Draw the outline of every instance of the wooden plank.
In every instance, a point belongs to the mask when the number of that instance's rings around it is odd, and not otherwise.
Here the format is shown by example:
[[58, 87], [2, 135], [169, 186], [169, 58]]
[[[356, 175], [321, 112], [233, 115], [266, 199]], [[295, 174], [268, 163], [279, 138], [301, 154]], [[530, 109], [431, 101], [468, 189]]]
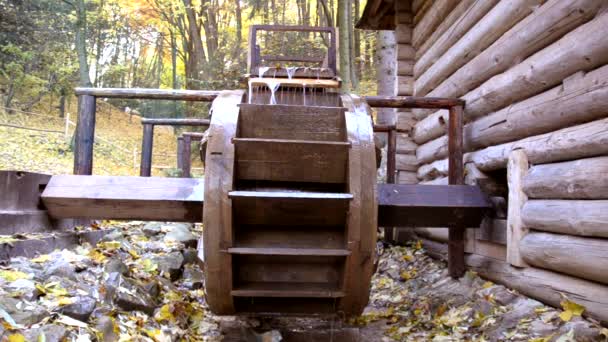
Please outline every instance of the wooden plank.
[[214, 100], [220, 93], [220, 91], [187, 90], [165, 89], [126, 88], [87, 88], [79, 87], [75, 89], [75, 95], [85, 95], [106, 98], [146, 99], [163, 100], [203, 101], [209, 102]]
[[415, 26], [413, 30], [412, 40], [412, 44], [415, 48], [419, 48], [429, 37], [437, 27], [448, 15], [460, 0], [438, 0], [433, 2], [428, 12]]
[[345, 256], [283, 256], [279, 257], [272, 255], [245, 255], [233, 254], [232, 257], [234, 264], [234, 283], [237, 288], [240, 284], [247, 283], [316, 283], [323, 286], [330, 286], [340, 291], [339, 284], [342, 275], [342, 271]]
[[78, 114], [78, 122], [77, 126], [74, 150], [74, 174], [81, 175], [92, 175], [93, 165], [93, 153], [96, 111], [96, 97], [89, 95], [79, 95]]
[[323, 200], [352, 200], [354, 195], [346, 193], [330, 193], [316, 192], [294, 191], [279, 191], [231, 191], [227, 194], [232, 198], [245, 198], [278, 199], [291, 199], [302, 200], [306, 199]]
[[528, 200], [525, 204], [522, 210], [522, 219], [525, 226], [531, 229], [562, 234], [582, 236], [597, 237], [608, 238], [608, 200]]
[[312, 145], [316, 145], [316, 147], [323, 146], [333, 146], [350, 147], [352, 143], [341, 141], [324, 141], [312, 140], [290, 139], [279, 139], [271, 138], [273, 139], [261, 138], [233, 138], [232, 141], [236, 144], [243, 144], [245, 145], [249, 143], [275, 144], [293, 144]]
[[308, 142], [270, 139], [269, 140], [248, 138], [245, 140], [234, 139], [236, 152], [236, 176], [240, 180], [290, 181], [324, 183], [345, 183], [349, 145], [344, 142], [324, 142], [314, 141]]
[[454, 106], [464, 105], [463, 101], [459, 99], [451, 98], [416, 97], [416, 96], [365, 96], [364, 99], [369, 106], [376, 108], [427, 108], [436, 109], [443, 108], [448, 109]]
[[346, 141], [344, 117], [344, 108], [334, 107], [315, 107], [299, 106], [240, 104], [241, 111], [239, 117], [239, 137], [248, 138], [293, 139], [329, 141]]
[[589, 158], [571, 161], [557, 163], [537, 165], [532, 166], [523, 181], [523, 191], [531, 198], [554, 199], [608, 199], [608, 160], [608, 156]]
[[311, 226], [344, 226], [346, 221], [346, 209], [350, 200], [342, 199], [321, 199], [312, 197], [308, 198], [260, 197], [253, 194], [251, 197], [226, 197], [232, 200], [234, 205], [238, 206], [239, 211], [234, 214], [234, 221], [240, 225], [255, 225], [304, 227]]
[[327, 88], [336, 89], [340, 88], [340, 81], [331, 79], [302, 78], [294, 78], [290, 79], [284, 78], [279, 79], [271, 78], [263, 78], [253, 77], [249, 79], [249, 83], [253, 86], [268, 86], [269, 82], [273, 82], [279, 83], [281, 87], [289, 87], [300, 88], [304, 87], [309, 88]]
[[484, 214], [490, 209], [490, 205], [485, 196], [477, 187], [465, 185], [431, 185], [379, 184], [378, 189], [379, 220], [378, 225], [383, 226], [407, 226], [430, 227], [444, 227], [461, 223], [468, 227], [478, 227]]
[[283, 255], [292, 256], [345, 256], [350, 255], [350, 251], [343, 249], [308, 248], [278, 248], [280, 247], [272, 248], [246, 247], [234, 247], [227, 249], [228, 253], [234, 254], [253, 255], [264, 255], [285, 256]]
[[239, 111], [238, 104], [243, 103], [244, 91], [222, 91], [212, 105], [212, 117], [209, 132], [210, 137], [206, 151], [205, 163], [205, 200], [203, 207], [203, 225], [205, 226], [202, 241], [199, 241], [198, 256], [205, 266], [205, 287], [207, 295], [207, 302], [212, 310], [218, 314], [230, 314], [234, 312], [234, 303], [230, 292], [233, 281], [231, 255], [220, 251], [233, 246], [233, 224], [232, 199], [228, 197], [228, 192], [233, 190], [235, 150], [231, 140], [236, 134]]
[[283, 283], [277, 282], [269, 283], [266, 282], [262, 283], [247, 283], [239, 285], [238, 287], [231, 291], [231, 295], [239, 297], [286, 297], [309, 298], [338, 298], [346, 296], [344, 292], [333, 288], [324, 284], [308, 283]]
[[204, 182], [200, 179], [112, 176], [90, 176], [63, 175], [52, 177], [41, 196], [42, 201], [47, 209], [50, 216], [56, 219], [67, 218], [113, 219], [201, 222], [201, 217], [200, 207], [203, 201]]
[[[328, 68], [304, 67], [297, 67], [293, 72], [292, 78], [315, 78], [330, 79], [336, 77], [336, 75], [332, 69]], [[288, 76], [287, 69], [283, 67], [277, 67], [267, 66], [268, 70], [265, 71], [264, 76], [269, 77], [287, 78]], [[259, 77], [259, 67], [251, 72], [251, 75]]]
[[315, 226], [311, 225], [307, 226], [288, 226], [280, 225], [276, 226], [262, 225], [238, 225], [235, 230], [235, 242], [234, 246], [238, 247], [279, 248], [309, 248], [313, 245], [315, 248], [332, 249], [344, 249], [346, 245], [344, 233], [345, 229], [344, 226]]
[[507, 229], [507, 260], [511, 265], [519, 267], [525, 267], [529, 266], [525, 262], [520, 253], [520, 245], [521, 241], [528, 232], [528, 229], [523, 225], [521, 211], [527, 199], [527, 197], [523, 189], [523, 182], [528, 172], [528, 159], [525, 152], [521, 150], [516, 150], [511, 152], [507, 168], [507, 175], [509, 191], [508, 202]]

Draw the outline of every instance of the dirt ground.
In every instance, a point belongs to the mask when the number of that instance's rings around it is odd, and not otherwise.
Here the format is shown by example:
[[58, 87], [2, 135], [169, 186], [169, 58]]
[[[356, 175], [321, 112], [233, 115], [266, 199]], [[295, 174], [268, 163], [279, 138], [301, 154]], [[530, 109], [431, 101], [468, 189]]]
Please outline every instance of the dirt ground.
[[203, 274], [195, 263], [196, 253], [195, 248], [201, 227], [178, 223], [113, 222], [105, 225], [116, 229], [95, 246], [85, 244], [70, 250], [60, 250], [30, 259], [19, 257], [4, 262], [0, 268], [0, 341], [253, 341], [537, 341], [608, 341], [608, 329], [584, 317], [584, 308], [564, 298], [561, 309], [555, 309], [503, 287], [483, 280], [471, 271], [458, 281], [448, 277], [445, 263], [430, 258], [419, 241], [407, 246], [391, 246], [379, 244], [380, 259], [377, 273], [373, 277], [369, 304], [362, 316], [354, 318], [332, 317], [217, 317], [206, 307]]

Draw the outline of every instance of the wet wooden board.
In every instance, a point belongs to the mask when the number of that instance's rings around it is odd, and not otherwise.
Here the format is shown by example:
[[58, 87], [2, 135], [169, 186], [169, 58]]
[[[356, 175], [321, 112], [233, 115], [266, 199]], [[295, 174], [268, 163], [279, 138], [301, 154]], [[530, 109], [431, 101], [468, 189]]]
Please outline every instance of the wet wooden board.
[[249, 83], [254, 86], [265, 86], [270, 82], [279, 82], [281, 87], [289, 87], [300, 88], [304, 87], [309, 88], [331, 88], [336, 89], [340, 88], [340, 82], [336, 80], [330, 79], [302, 78], [297, 78], [290, 79], [284, 78], [280, 79], [270, 78], [264, 78], [254, 77], [249, 79]]

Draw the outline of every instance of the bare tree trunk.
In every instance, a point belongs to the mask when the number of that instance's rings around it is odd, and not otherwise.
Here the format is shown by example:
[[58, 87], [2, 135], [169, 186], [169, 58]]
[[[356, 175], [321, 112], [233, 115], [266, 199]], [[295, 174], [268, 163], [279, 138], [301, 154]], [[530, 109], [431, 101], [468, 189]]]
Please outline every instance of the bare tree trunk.
[[[377, 95], [395, 95], [395, 37], [393, 31], [378, 31], [377, 38], [376, 54], [377, 76]], [[395, 124], [395, 113], [393, 109], [382, 109], [377, 112], [378, 124]]]
[[75, 28], [76, 28], [75, 43], [79, 64], [79, 71], [80, 85], [84, 87], [91, 87], [92, 85], [89, 74], [89, 68], [87, 55], [86, 36], [87, 25], [86, 10], [84, 0], [75, 0], [76, 14], [77, 18]]
[[340, 76], [342, 79], [342, 91], [350, 91], [351, 87], [350, 53], [350, 36], [349, 32], [350, 30], [348, 18], [349, 18], [350, 6], [350, 0], [338, 0], [338, 17], [339, 39], [339, 52]]

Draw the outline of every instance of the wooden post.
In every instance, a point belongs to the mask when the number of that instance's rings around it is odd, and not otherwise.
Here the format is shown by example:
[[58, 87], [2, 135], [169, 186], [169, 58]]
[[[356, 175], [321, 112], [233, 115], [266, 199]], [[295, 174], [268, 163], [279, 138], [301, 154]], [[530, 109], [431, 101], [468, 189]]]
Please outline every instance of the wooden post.
[[183, 155], [182, 168], [183, 174], [182, 172], [182, 177], [188, 178], [191, 177], [191, 136], [189, 135], [184, 135], [183, 138]]
[[177, 138], [177, 168], [181, 170], [182, 170], [182, 176], [183, 178], [184, 156], [184, 140], [183, 136], [181, 136]]
[[333, 70], [334, 74], [338, 76], [337, 61], [337, 39], [338, 39], [335, 28], [331, 27], [331, 31], [330, 32], [331, 38], [330, 45], [328, 51], [328, 68], [332, 70]]
[[74, 174], [81, 175], [92, 175], [93, 161], [93, 151], [95, 124], [96, 102], [96, 97], [89, 95], [79, 95], [79, 101], [78, 120], [74, 151]]
[[[388, 136], [387, 153], [387, 169], [386, 182], [389, 184], [394, 184], [396, 176], [396, 154], [395, 156], [396, 148], [396, 134], [395, 127], [393, 126], [387, 132]], [[385, 240], [389, 242], [395, 242], [395, 235], [396, 227], [384, 227], [385, 236]]]
[[[449, 169], [448, 180], [450, 185], [460, 185], [464, 183], [463, 146], [463, 106], [459, 105], [450, 108], [449, 113], [449, 162], [448, 160]], [[456, 278], [460, 277], [465, 273], [464, 252], [465, 245], [464, 240], [465, 228], [463, 225], [449, 226], [448, 257], [448, 270], [451, 277]]]
[[528, 172], [529, 165], [527, 156], [523, 149], [515, 150], [510, 153], [507, 165], [508, 195], [507, 232], [507, 262], [514, 266], [521, 267], [527, 267], [528, 265], [523, 259], [520, 252], [520, 242], [528, 232], [523, 223], [522, 216], [522, 210], [524, 205], [527, 200], [527, 196], [523, 189], [523, 182], [524, 178]]
[[148, 124], [144, 124], [143, 127], [142, 152], [141, 153], [140, 176], [145, 177], [150, 177], [151, 175], [152, 156], [153, 142], [153, 135], [154, 125]]

